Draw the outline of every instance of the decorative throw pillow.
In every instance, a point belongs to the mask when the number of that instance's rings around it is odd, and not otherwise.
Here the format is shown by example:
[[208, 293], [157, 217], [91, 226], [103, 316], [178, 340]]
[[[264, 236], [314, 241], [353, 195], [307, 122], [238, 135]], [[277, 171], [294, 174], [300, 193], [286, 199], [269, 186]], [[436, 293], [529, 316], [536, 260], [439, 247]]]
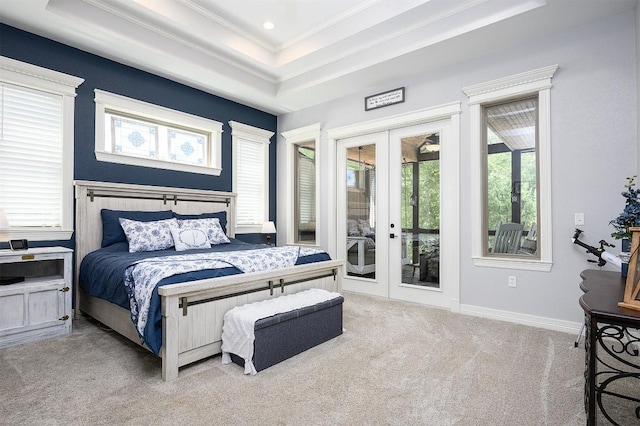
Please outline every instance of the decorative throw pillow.
[[221, 226], [226, 235], [227, 229], [226, 227], [227, 223], [227, 212], [223, 211], [219, 212], [206, 213], [198, 214], [180, 214], [173, 211], [173, 217], [179, 220], [194, 219], [218, 218]]
[[141, 222], [123, 218], [120, 218], [119, 221], [126, 236], [129, 244], [129, 252], [153, 251], [167, 249], [174, 245], [170, 227], [178, 227], [177, 220], [173, 218], [164, 220], [145, 222]]
[[176, 251], [182, 251], [194, 249], [209, 248], [211, 247], [206, 232], [201, 229], [182, 227], [184, 228], [172, 227], [170, 228]]
[[173, 218], [172, 210], [160, 211], [129, 211], [102, 209], [101, 214], [103, 229], [103, 237], [101, 247], [105, 247], [120, 242], [126, 242], [127, 239], [119, 222], [119, 217], [142, 222], [156, 221]]
[[181, 228], [185, 228], [198, 229], [202, 230], [206, 233], [208, 240], [211, 245], [214, 245], [230, 243], [230, 241], [225, 234], [221, 226], [218, 218], [207, 218], [205, 219], [192, 219], [178, 220], [179, 226]]

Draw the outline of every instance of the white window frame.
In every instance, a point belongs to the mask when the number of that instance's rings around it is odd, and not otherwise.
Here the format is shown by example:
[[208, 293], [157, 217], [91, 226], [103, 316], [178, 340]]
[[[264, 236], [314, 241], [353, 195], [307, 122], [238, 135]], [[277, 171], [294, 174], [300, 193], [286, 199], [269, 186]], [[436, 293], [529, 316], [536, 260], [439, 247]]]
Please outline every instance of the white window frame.
[[[551, 80], [559, 65], [553, 65], [547, 67], [463, 88], [462, 90], [469, 99], [470, 115], [471, 192], [472, 258], [475, 266], [550, 272], [552, 265], [552, 230], [551, 183], [550, 90], [552, 86]], [[509, 257], [485, 256], [483, 248], [483, 207], [484, 203], [483, 199], [482, 158], [483, 153], [482, 120], [482, 105], [523, 97], [535, 94], [538, 98], [538, 145], [537, 149], [538, 161], [539, 205], [538, 232], [538, 248], [540, 255], [539, 259], [529, 259], [521, 257]]]
[[[286, 144], [286, 178], [285, 185], [286, 209], [287, 213], [283, 219], [287, 222], [278, 226], [283, 226], [286, 230], [286, 243], [289, 244], [319, 246], [320, 224], [320, 192], [318, 186], [320, 182], [319, 167], [321, 154], [320, 143], [320, 137], [321, 123], [318, 123], [280, 133]], [[297, 236], [295, 232], [296, 210], [296, 205], [295, 158], [297, 150], [299, 144], [308, 142], [313, 141], [315, 145], [315, 159], [316, 169], [315, 173], [316, 191], [315, 203], [316, 207], [315, 216], [316, 214], [315, 229], [316, 236], [315, 243], [311, 244], [297, 241]]]
[[[238, 163], [237, 146], [243, 140], [255, 142], [262, 144], [262, 149], [264, 164], [264, 173], [262, 182], [264, 183], [263, 197], [260, 201], [263, 206], [264, 216], [261, 223], [251, 224], [244, 224], [238, 221], [236, 217], [236, 234], [251, 233], [260, 233], [262, 228], [262, 223], [269, 221], [269, 152], [270, 138], [276, 133], [234, 121], [229, 121], [232, 131], [233, 182], [232, 183], [232, 191], [237, 194], [238, 193], [237, 184]], [[238, 214], [238, 206], [236, 209], [236, 215]], [[240, 194], [238, 194], [238, 200], [240, 200]]]
[[76, 88], [83, 83], [84, 79], [12, 59], [0, 55], [0, 81], [62, 96], [62, 146], [63, 150], [62, 183], [62, 222], [60, 227], [45, 228], [17, 227], [0, 230], [0, 239], [25, 239], [33, 241], [47, 241], [66, 240], [70, 239], [73, 233], [74, 197], [73, 191], [74, 155], [74, 119]]
[[[219, 176], [222, 170], [222, 123], [194, 115], [178, 111], [97, 89], [95, 89], [95, 154], [98, 161], [139, 166]], [[105, 135], [105, 127], [107, 123], [105, 117], [106, 109], [116, 114], [120, 113], [133, 116], [196, 130], [209, 135], [209, 166], [202, 166], [158, 159], [135, 157], [111, 152], [106, 146]]]

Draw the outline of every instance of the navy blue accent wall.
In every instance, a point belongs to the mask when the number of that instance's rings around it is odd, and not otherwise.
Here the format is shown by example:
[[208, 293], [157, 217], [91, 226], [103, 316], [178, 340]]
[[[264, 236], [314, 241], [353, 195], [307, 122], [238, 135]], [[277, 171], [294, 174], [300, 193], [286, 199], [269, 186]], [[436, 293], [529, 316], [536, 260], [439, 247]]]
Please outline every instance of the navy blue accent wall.
[[[74, 179], [100, 181], [226, 191], [232, 190], [232, 153], [230, 120], [275, 132], [277, 131], [277, 117], [273, 115], [187, 86], [104, 58], [0, 23], [0, 55], [86, 79], [78, 88], [75, 103], [75, 146]], [[99, 89], [191, 114], [223, 122], [222, 149], [222, 172], [220, 176], [214, 176], [102, 162], [96, 160], [94, 152], [94, 124], [95, 118], [94, 89]], [[270, 145], [270, 220], [276, 220], [276, 145], [274, 136]]]

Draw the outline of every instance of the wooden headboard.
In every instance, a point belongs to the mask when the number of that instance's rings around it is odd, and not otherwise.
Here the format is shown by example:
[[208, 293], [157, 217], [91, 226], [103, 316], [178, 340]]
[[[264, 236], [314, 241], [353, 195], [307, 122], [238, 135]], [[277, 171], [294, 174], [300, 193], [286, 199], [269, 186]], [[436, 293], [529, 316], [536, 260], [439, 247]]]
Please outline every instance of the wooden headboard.
[[76, 291], [78, 284], [78, 274], [80, 263], [86, 254], [101, 247], [102, 235], [102, 222], [100, 213], [102, 209], [148, 211], [172, 210], [181, 214], [194, 214], [227, 211], [227, 234], [230, 238], [235, 236], [235, 211], [236, 193], [227, 192], [153, 186], [86, 181], [75, 181], [76, 217], [75, 239], [76, 243]]

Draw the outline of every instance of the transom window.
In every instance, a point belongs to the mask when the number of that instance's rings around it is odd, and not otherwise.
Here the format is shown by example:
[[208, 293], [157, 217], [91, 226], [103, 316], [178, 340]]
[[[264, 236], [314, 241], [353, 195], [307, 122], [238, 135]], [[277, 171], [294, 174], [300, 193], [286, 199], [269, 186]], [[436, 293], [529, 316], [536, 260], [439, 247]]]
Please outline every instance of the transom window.
[[210, 145], [209, 134], [193, 129], [182, 129], [163, 123], [148, 121], [141, 117], [129, 116], [108, 110], [105, 113], [105, 118], [109, 124], [105, 128], [105, 143], [110, 145], [111, 152], [123, 155], [162, 160], [208, 167], [210, 163], [210, 157], [207, 152]]
[[96, 90], [96, 156], [99, 161], [104, 161], [208, 174], [219, 175], [221, 171], [221, 142], [222, 124], [215, 121], [101, 91]]

